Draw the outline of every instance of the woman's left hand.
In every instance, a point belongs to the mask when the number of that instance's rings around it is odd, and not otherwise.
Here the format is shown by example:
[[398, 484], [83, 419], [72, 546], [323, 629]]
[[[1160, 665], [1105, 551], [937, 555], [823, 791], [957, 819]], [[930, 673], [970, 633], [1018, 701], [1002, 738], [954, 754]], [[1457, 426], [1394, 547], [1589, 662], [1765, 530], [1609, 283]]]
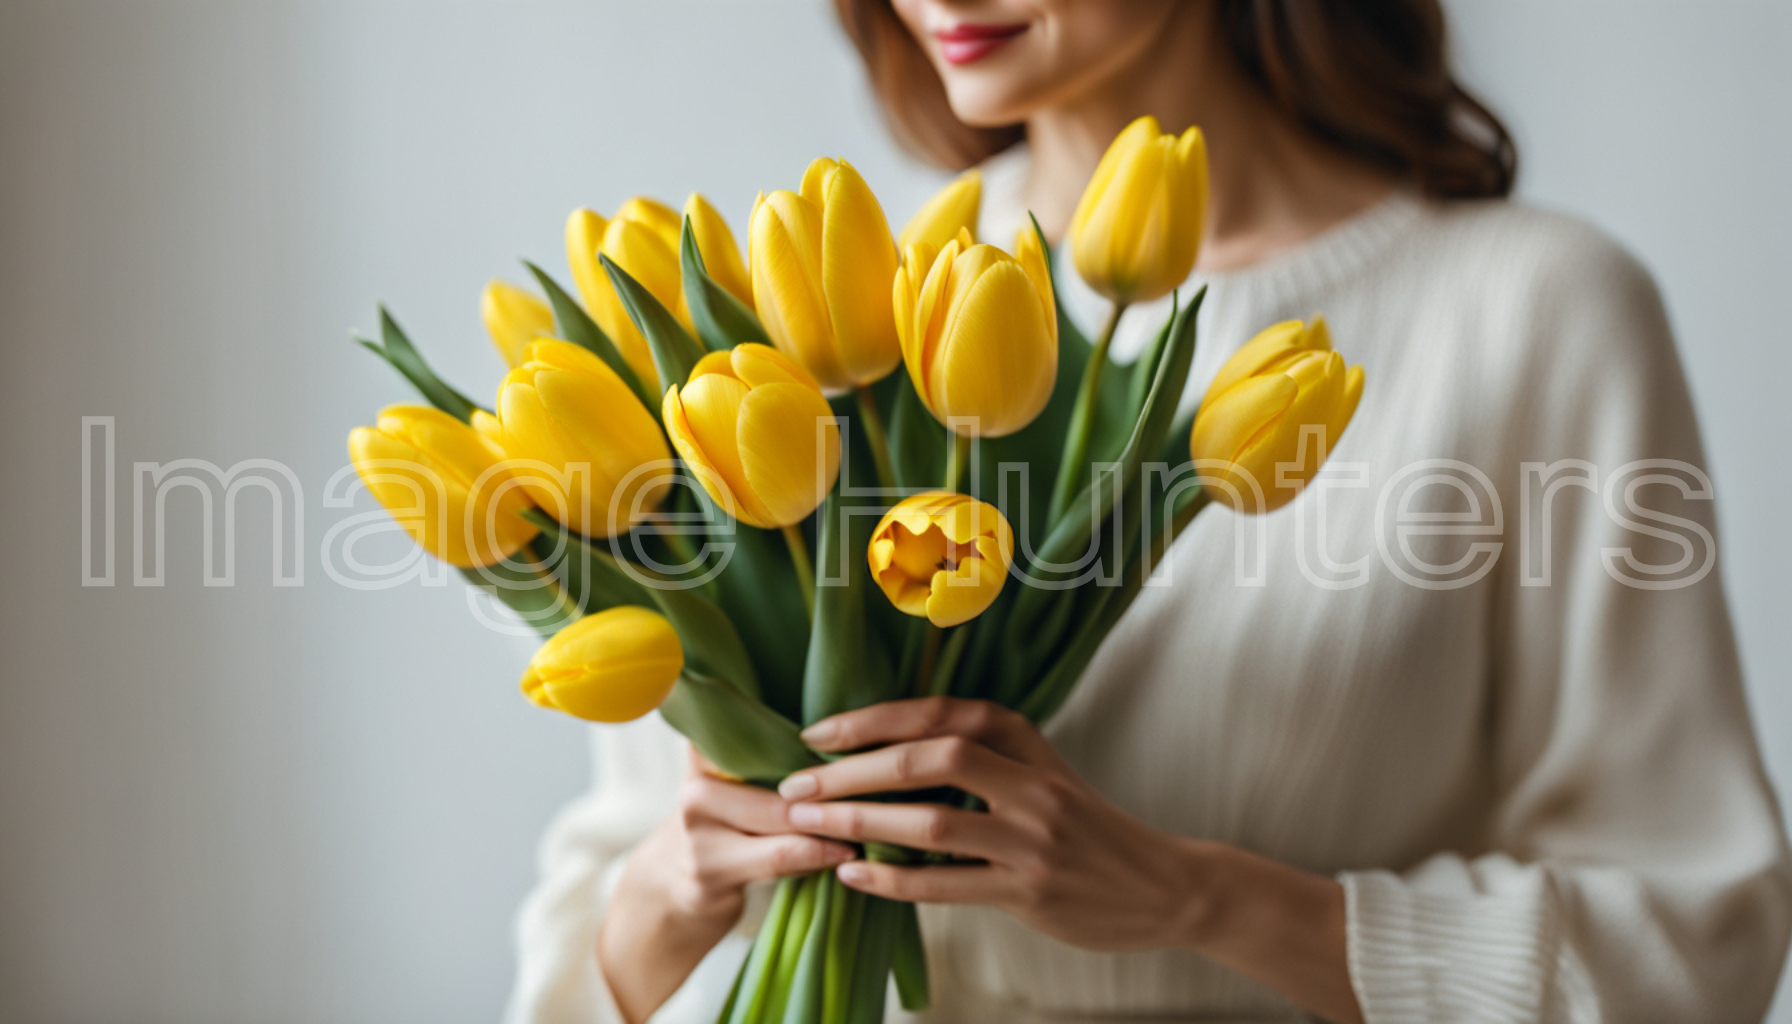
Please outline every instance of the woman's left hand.
[[[991, 702], [930, 698], [881, 704], [825, 719], [804, 732], [803, 739], [821, 752], [878, 748], [789, 776], [780, 787], [793, 829], [856, 842], [881, 842], [969, 858], [982, 863], [903, 866], [855, 860], [836, 869], [842, 883], [867, 893], [912, 902], [989, 904], [1007, 911], [1037, 931], [1080, 947], [1109, 950], [1197, 945], [1207, 911], [1200, 842], [1154, 829], [1118, 808], [1075, 772], [1025, 717]], [[847, 797], [946, 786], [978, 795], [988, 806], [987, 814], [932, 804], [897, 804], [841, 800]]]

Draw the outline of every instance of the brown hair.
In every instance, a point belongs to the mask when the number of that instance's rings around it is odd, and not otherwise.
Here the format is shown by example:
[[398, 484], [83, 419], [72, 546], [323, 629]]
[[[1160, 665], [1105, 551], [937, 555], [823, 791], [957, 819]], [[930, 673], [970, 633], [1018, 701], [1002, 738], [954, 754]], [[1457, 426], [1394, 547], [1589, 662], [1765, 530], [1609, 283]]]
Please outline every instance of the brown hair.
[[[1452, 76], [1447, 59], [1444, 15], [1438, 0], [1216, 0], [1219, 26], [1240, 69], [1286, 114], [1322, 140], [1365, 161], [1407, 177], [1426, 194], [1442, 197], [1502, 197], [1512, 190], [1518, 160], [1512, 137], [1500, 120]], [[886, 0], [835, 0], [841, 21], [862, 55], [896, 136], [908, 149], [946, 168], [959, 169], [978, 163], [1024, 138], [1024, 125], [984, 128], [963, 124], [951, 113], [941, 78]]]

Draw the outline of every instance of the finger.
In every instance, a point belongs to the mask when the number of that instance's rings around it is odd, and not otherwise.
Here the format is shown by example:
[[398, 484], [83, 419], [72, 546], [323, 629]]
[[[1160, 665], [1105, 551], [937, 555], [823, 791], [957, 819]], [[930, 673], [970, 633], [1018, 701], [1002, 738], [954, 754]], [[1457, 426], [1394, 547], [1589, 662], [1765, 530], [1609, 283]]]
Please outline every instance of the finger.
[[754, 835], [778, 835], [792, 832], [787, 816], [789, 804], [776, 794], [754, 786], [724, 780], [704, 775], [687, 778], [680, 791], [679, 812], [687, 829], [713, 823]]
[[1017, 713], [992, 702], [944, 697], [931, 697], [881, 703], [821, 720], [802, 732], [802, 740], [817, 751], [844, 751], [879, 745], [951, 735], [978, 741], [1015, 760], [1042, 766], [1057, 763], [1056, 753], [1031, 722]]
[[763, 837], [728, 834], [712, 837], [698, 848], [698, 870], [706, 883], [721, 888], [730, 888], [792, 875], [801, 875], [828, 868], [853, 860], [858, 854], [851, 846], [808, 835], [787, 835]]
[[787, 800], [815, 800], [952, 785], [980, 796], [993, 806], [1000, 803], [1035, 771], [976, 741], [959, 736], [943, 736], [919, 741], [900, 743], [789, 775], [779, 786], [779, 795]]
[[995, 868], [976, 865], [935, 865], [912, 867], [865, 861], [853, 861], [836, 867], [836, 875], [847, 887], [866, 893], [904, 902], [993, 904], [1000, 896], [1000, 877]]
[[992, 816], [936, 805], [841, 802], [837, 803], [799, 803], [790, 805], [789, 820], [792, 827], [802, 832], [860, 843], [878, 842], [989, 860], [1002, 860], [1022, 844], [1020, 838], [1007, 823]]

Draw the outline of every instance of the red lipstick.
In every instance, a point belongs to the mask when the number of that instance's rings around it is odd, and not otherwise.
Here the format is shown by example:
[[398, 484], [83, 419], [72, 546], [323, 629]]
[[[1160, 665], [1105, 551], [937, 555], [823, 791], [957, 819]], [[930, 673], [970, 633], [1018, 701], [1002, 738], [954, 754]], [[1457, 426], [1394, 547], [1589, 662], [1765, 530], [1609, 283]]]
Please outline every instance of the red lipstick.
[[942, 54], [949, 63], [959, 65], [975, 61], [989, 54], [1011, 39], [1025, 32], [1028, 26], [1024, 23], [1002, 25], [962, 23], [946, 29], [936, 30], [933, 34], [941, 47]]

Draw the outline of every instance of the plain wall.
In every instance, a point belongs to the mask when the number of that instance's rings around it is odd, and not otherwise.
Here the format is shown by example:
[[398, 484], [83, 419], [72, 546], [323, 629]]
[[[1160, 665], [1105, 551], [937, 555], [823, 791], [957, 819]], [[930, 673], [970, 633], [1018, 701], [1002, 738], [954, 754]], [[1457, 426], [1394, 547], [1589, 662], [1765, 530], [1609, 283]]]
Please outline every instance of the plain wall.
[[[0, 501], [0, 665], [0, 1021], [36, 1024], [466, 1023], [494, 1019], [510, 980], [510, 915], [533, 878], [533, 844], [552, 812], [586, 782], [582, 727], [526, 705], [514, 688], [530, 645], [477, 627], [460, 581], [366, 593], [333, 585], [320, 569], [319, 538], [344, 512], [320, 506], [324, 483], [345, 461], [345, 431], [406, 391], [391, 373], [346, 339], [387, 301], [448, 378], [483, 396], [502, 371], [477, 322], [477, 290], [493, 274], [521, 279], [520, 255], [560, 268], [563, 216], [580, 203], [606, 209], [638, 190], [676, 199], [700, 187], [740, 226], [756, 188], [794, 185], [811, 156], [853, 158], [899, 221], [937, 182], [884, 138], [848, 48], [821, 2], [487, 3], [220, 3], [9, 0], [0, 6]], [[1466, 71], [1515, 125], [1524, 154], [1523, 195], [1591, 218], [1640, 254], [1662, 282], [1700, 409], [1720, 504], [1720, 548], [1763, 744], [1781, 793], [1792, 792], [1792, 550], [1778, 521], [1792, 505], [1779, 422], [1792, 363], [1784, 328], [1792, 216], [1782, 185], [1792, 160], [1792, 18], [1785, 3], [1486, 0], [1451, 4]], [[165, 586], [132, 587], [131, 463], [280, 459], [306, 486], [306, 585], [273, 587], [267, 498], [244, 498], [235, 587], [204, 587], [194, 492], [172, 498]], [[80, 586], [81, 415], [116, 416], [119, 585]]]

